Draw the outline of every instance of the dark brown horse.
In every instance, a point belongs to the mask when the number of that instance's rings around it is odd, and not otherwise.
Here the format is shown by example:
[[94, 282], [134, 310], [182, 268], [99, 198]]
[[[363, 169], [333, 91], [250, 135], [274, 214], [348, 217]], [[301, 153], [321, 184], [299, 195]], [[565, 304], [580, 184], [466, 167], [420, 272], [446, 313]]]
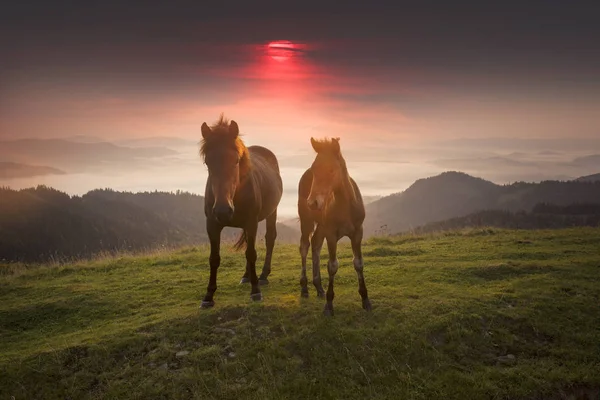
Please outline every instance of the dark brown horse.
[[[220, 242], [222, 229], [226, 226], [243, 228], [243, 232], [236, 244], [237, 250], [246, 245], [246, 271], [240, 283], [251, 282], [251, 300], [262, 300], [259, 284], [267, 284], [271, 268], [271, 260], [275, 241], [277, 234], [276, 230], [277, 208], [282, 195], [282, 182], [276, 157], [270, 150], [259, 146], [246, 147], [239, 136], [239, 127], [235, 121], [229, 121], [222, 116], [211, 128], [204, 122], [201, 128], [203, 138], [200, 151], [208, 170], [208, 178], [205, 191], [205, 205], [206, 227], [210, 242], [210, 276], [206, 294], [200, 307], [206, 308], [214, 306], [213, 295], [216, 290], [217, 270], [220, 264]], [[255, 246], [258, 222], [266, 219], [266, 254], [264, 266], [259, 280], [256, 273], [256, 263], [257, 255]]]
[[366, 287], [363, 272], [363, 259], [361, 247], [365, 209], [360, 191], [356, 183], [350, 176], [340, 149], [339, 138], [328, 140], [316, 140], [311, 137], [311, 144], [317, 154], [312, 166], [301, 177], [299, 184], [298, 210], [301, 223], [301, 233], [300, 252], [302, 260], [301, 285], [301, 297], [308, 297], [306, 270], [306, 260], [309, 249], [312, 244], [313, 283], [320, 298], [325, 294], [321, 283], [320, 266], [320, 252], [325, 238], [327, 242], [329, 257], [327, 266], [329, 278], [326, 304], [324, 310], [324, 315], [333, 315], [334, 278], [339, 266], [336, 254], [338, 240], [345, 236], [350, 238], [354, 258], [353, 263], [358, 276], [359, 290], [362, 300], [362, 307], [370, 312], [371, 306]]

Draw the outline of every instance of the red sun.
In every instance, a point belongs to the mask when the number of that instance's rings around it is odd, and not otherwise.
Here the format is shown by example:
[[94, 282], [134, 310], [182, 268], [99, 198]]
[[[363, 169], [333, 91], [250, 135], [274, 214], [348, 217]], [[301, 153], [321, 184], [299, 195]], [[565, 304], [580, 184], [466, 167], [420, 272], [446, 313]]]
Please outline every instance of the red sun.
[[301, 46], [298, 45], [286, 40], [281, 40], [270, 42], [267, 46], [267, 54], [274, 60], [282, 62], [287, 60], [296, 55], [299, 50], [301, 50]]

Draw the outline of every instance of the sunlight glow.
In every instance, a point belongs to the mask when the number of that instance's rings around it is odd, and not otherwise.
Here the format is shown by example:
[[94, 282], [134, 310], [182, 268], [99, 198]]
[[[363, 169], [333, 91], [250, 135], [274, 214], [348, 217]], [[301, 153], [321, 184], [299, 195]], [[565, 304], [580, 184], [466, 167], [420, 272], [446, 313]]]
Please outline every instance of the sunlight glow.
[[271, 41], [267, 46], [267, 53], [272, 59], [277, 61], [282, 62], [286, 61], [300, 53], [305, 47], [304, 45], [293, 43], [289, 41], [285, 40]]

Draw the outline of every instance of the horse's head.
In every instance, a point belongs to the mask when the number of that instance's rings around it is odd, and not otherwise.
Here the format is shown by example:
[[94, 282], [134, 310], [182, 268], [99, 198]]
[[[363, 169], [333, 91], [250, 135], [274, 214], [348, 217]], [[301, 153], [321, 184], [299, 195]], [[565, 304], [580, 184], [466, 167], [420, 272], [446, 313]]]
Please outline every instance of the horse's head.
[[230, 221], [234, 213], [234, 205], [233, 200], [237, 189], [240, 184], [240, 178], [241, 164], [248, 159], [247, 150], [239, 137], [239, 128], [236, 122], [232, 120], [228, 123], [222, 117], [218, 124], [211, 128], [204, 122], [201, 128], [203, 139], [201, 153], [207, 166], [211, 185], [210, 189], [214, 197], [213, 213], [218, 222], [225, 223]]
[[311, 144], [317, 155], [311, 167], [313, 178], [310, 193], [307, 200], [309, 208], [313, 210], [322, 210], [335, 189], [340, 187], [344, 176], [345, 164], [341, 152], [338, 137], [331, 140], [316, 140], [311, 137]]

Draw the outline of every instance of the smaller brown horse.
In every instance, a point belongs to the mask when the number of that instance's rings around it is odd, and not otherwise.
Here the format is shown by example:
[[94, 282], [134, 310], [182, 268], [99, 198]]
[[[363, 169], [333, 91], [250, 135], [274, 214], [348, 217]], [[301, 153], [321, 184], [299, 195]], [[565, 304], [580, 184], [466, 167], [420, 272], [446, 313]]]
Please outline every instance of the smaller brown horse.
[[[217, 271], [220, 265], [220, 250], [221, 232], [225, 226], [242, 228], [243, 232], [236, 245], [238, 249], [246, 245], [246, 271], [240, 283], [251, 282], [251, 300], [262, 300], [259, 284], [268, 284], [267, 278], [271, 271], [271, 262], [274, 245], [277, 234], [276, 228], [277, 210], [283, 192], [282, 181], [277, 159], [271, 151], [261, 146], [246, 147], [239, 137], [239, 127], [235, 121], [228, 121], [222, 114], [219, 121], [211, 127], [204, 123], [201, 128], [203, 138], [200, 151], [208, 170], [208, 177], [205, 190], [205, 202], [206, 228], [210, 243], [210, 276], [206, 294], [201, 304], [202, 309], [214, 306], [213, 296], [217, 288]], [[262, 273], [259, 280], [256, 273], [256, 265], [257, 253], [255, 247], [258, 223], [266, 218], [266, 254]]]
[[320, 298], [324, 296], [320, 272], [320, 252], [325, 238], [327, 242], [329, 260], [327, 266], [329, 279], [324, 315], [333, 316], [334, 280], [339, 265], [336, 254], [338, 240], [345, 236], [350, 238], [354, 258], [353, 262], [358, 278], [359, 292], [364, 310], [371, 311], [371, 305], [368, 295], [363, 273], [364, 264], [361, 247], [365, 209], [360, 191], [356, 183], [349, 175], [339, 144], [339, 138], [328, 140], [316, 140], [311, 137], [311, 144], [317, 155], [312, 165], [302, 176], [299, 183], [298, 211], [301, 223], [301, 232], [300, 251], [302, 262], [301, 283], [301, 297], [308, 297], [306, 270], [306, 260], [309, 249], [312, 244], [313, 283]]

